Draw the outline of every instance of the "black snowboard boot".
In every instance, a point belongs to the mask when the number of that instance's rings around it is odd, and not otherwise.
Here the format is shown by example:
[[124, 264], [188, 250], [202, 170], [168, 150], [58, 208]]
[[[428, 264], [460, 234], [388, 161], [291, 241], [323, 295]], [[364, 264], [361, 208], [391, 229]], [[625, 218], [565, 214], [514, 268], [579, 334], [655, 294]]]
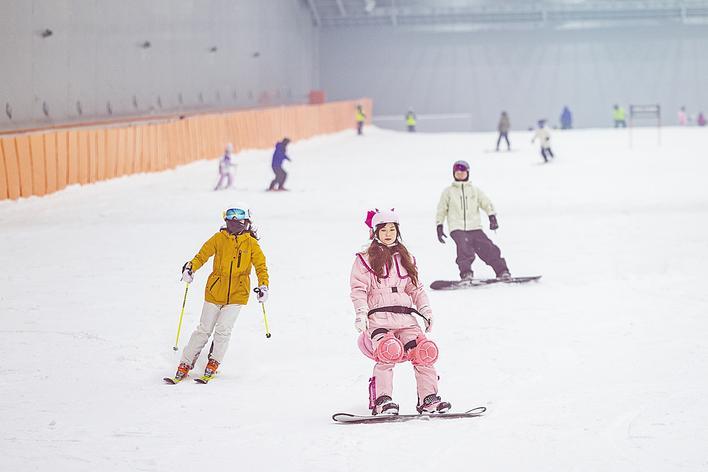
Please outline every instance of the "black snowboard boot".
[[422, 414], [440, 414], [448, 412], [451, 408], [451, 403], [441, 400], [441, 397], [435, 394], [431, 394], [426, 396], [422, 403], [416, 407], [417, 411]]

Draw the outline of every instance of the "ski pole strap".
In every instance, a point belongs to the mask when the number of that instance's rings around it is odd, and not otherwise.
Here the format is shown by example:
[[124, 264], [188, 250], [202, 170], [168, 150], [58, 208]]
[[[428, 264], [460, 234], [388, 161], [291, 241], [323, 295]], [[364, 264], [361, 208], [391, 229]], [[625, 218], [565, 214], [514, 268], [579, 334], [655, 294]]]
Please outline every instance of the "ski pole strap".
[[404, 314], [415, 314], [421, 317], [427, 322], [429, 321], [425, 316], [415, 309], [411, 307], [397, 306], [388, 306], [386, 307], [381, 307], [370, 310], [367, 315], [368, 316], [375, 313], [382, 312], [386, 312]]

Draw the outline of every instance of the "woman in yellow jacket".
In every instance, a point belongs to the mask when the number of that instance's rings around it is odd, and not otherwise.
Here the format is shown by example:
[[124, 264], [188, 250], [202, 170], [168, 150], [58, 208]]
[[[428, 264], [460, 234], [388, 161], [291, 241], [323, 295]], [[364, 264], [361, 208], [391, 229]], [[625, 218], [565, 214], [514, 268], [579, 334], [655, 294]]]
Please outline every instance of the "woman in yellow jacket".
[[224, 217], [226, 225], [206, 242], [194, 258], [183, 265], [182, 280], [188, 283], [193, 281], [193, 273], [205, 264], [210, 257], [214, 256], [212, 271], [208, 278], [205, 289], [205, 300], [199, 324], [193, 333], [183, 351], [182, 357], [174, 381], [181, 381], [194, 366], [199, 355], [213, 331], [213, 342], [204, 376], [208, 380], [215, 373], [227, 350], [232, 328], [241, 309], [249, 300], [251, 266], [255, 268], [258, 280], [259, 290], [257, 298], [262, 304], [267, 299], [269, 283], [265, 257], [258, 243], [255, 232], [251, 228], [251, 212], [245, 204], [226, 210]]

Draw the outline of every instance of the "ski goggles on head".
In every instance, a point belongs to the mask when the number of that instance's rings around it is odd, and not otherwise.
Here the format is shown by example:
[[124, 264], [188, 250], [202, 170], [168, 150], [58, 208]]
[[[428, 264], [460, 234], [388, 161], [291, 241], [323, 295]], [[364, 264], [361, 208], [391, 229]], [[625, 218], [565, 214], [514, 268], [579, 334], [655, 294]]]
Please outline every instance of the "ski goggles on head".
[[242, 220], [249, 219], [250, 215], [248, 210], [240, 208], [227, 209], [224, 215], [224, 220]]

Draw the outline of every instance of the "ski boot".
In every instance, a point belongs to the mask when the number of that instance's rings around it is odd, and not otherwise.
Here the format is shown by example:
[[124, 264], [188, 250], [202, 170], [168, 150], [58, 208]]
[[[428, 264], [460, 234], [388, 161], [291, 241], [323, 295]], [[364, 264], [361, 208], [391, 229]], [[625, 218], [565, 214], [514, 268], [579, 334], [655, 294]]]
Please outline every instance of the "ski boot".
[[398, 415], [399, 411], [399, 405], [393, 402], [391, 397], [387, 395], [383, 395], [378, 397], [372, 410], [372, 415], [376, 415], [380, 414], [385, 415]]
[[431, 394], [426, 396], [422, 403], [422, 404], [417, 405], [416, 410], [421, 414], [440, 414], [447, 413], [451, 408], [451, 403], [441, 400], [441, 397], [435, 394]]
[[204, 375], [197, 379], [195, 379], [196, 382], [205, 384], [209, 382], [213, 378], [217, 371], [219, 364], [219, 362], [212, 358], [210, 358], [206, 366], [205, 370]]
[[190, 369], [191, 371], [191, 366], [185, 363], [180, 363], [178, 367], [177, 371], [174, 377], [167, 377], [163, 379], [166, 383], [171, 384], [176, 384], [182, 381], [186, 377], [188, 376]]

